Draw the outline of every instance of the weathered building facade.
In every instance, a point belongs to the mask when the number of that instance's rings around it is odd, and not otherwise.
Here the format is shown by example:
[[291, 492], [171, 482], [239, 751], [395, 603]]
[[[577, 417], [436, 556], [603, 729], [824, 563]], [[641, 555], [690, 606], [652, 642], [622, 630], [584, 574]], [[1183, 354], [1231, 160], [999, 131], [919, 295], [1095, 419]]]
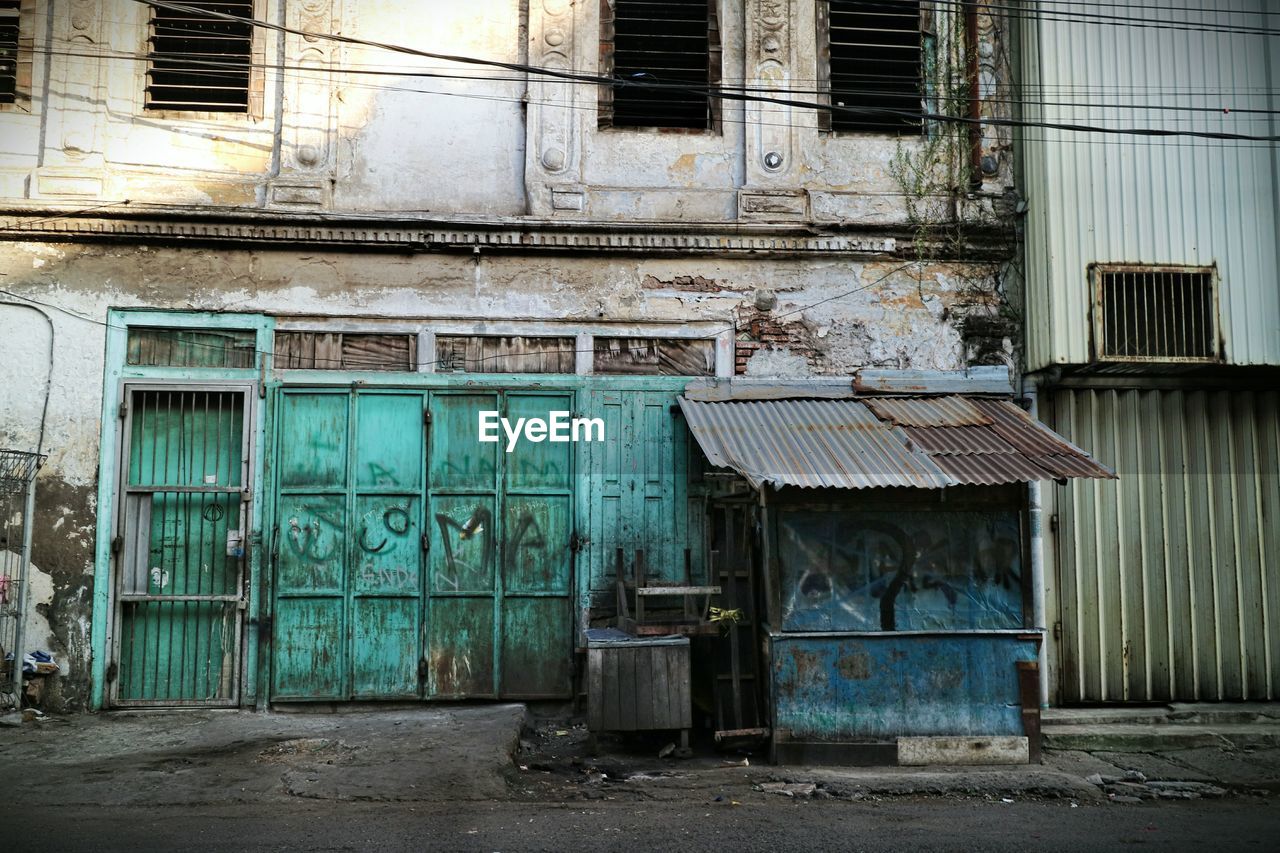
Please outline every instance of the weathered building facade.
[[[50, 455], [38, 481], [31, 644], [52, 649], [64, 667], [45, 697], [52, 708], [464, 697], [567, 698], [572, 694], [580, 632], [612, 599], [620, 551], [627, 574], [638, 551], [654, 579], [707, 582], [730, 547], [707, 518], [736, 519], [740, 539], [754, 537], [751, 515], [707, 512], [718, 496], [742, 509], [742, 493], [717, 494], [678, 402], [691, 380], [771, 379], [820, 397], [878, 371], [952, 372], [948, 392], [993, 393], [990, 376], [965, 386], [966, 368], [1014, 366], [1019, 354], [1010, 135], [970, 120], [1009, 114], [1008, 23], [947, 4], [885, 2], [857, 11], [836, 0], [664, 3], [483, 0], [472, 4], [269, 0], [188, 5], [126, 0], [15, 3], [14, 96], [0, 108], [0, 317], [6, 382], [1, 444], [40, 447]], [[897, 505], [924, 514], [964, 482], [962, 510], [995, 512], [993, 542], [964, 541], [1014, 571], [992, 605], [963, 630], [1005, 632], [1021, 658], [1035, 657], [1025, 545], [1025, 480], [1046, 472], [902, 483]], [[480, 413], [550, 420], [556, 412], [604, 423], [600, 441], [476, 443]], [[909, 628], [955, 630], [959, 622], [933, 614]], [[777, 632], [815, 628], [772, 611]], [[945, 732], [947, 714], [911, 729]], [[880, 630], [853, 619], [839, 630]]]
[[1039, 388], [1040, 414], [1055, 428], [1115, 467], [1120, 479], [1044, 490], [1054, 697], [1063, 702], [1274, 700], [1280, 687], [1280, 515], [1280, 400], [1280, 285], [1276, 143], [1277, 17], [1273, 3], [1228, 1], [1201, 12], [1149, 0], [1131, 5], [1132, 14], [1148, 26], [1099, 26], [1084, 4], [1059, 4], [1064, 16], [1023, 21], [1021, 59], [1026, 118], [1039, 123], [1100, 125], [1184, 134], [1171, 137], [1064, 132], [1047, 127], [1026, 128], [1019, 151], [1028, 202], [1026, 238], [1028, 384]]

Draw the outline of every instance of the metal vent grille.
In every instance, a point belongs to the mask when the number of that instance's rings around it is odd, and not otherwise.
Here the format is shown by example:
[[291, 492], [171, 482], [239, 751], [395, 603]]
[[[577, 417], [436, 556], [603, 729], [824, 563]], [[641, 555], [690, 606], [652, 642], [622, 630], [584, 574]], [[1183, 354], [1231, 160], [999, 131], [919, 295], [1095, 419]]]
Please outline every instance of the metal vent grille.
[[714, 126], [713, 103], [705, 90], [719, 82], [719, 40], [713, 0], [606, 0], [601, 3], [602, 33], [602, 70], [620, 80], [652, 84], [659, 88], [644, 88], [623, 83], [607, 88], [600, 100], [602, 126], [706, 129]]
[[1210, 362], [1218, 360], [1218, 335], [1214, 269], [1199, 268], [1100, 268], [1095, 271], [1097, 278], [1097, 355], [1100, 360], [1173, 362], [1178, 361]]
[[11, 104], [16, 102], [19, 35], [19, 0], [0, 0], [0, 104]]
[[180, 11], [169, 8], [153, 8], [149, 46], [149, 65], [146, 92], [146, 106], [151, 109], [217, 112], [244, 112], [248, 111], [253, 27], [249, 24], [219, 18], [207, 13], [220, 13], [245, 18], [253, 18], [253, 2], [208, 2], [204, 0], [184, 0], [183, 5], [200, 8], [201, 12]]
[[824, 88], [832, 106], [840, 108], [820, 114], [826, 130], [899, 134], [920, 133], [923, 127], [924, 72], [921, 3], [917, 0], [886, 0], [851, 3], [820, 0], [818, 8], [819, 38], [820, 65], [825, 65]]

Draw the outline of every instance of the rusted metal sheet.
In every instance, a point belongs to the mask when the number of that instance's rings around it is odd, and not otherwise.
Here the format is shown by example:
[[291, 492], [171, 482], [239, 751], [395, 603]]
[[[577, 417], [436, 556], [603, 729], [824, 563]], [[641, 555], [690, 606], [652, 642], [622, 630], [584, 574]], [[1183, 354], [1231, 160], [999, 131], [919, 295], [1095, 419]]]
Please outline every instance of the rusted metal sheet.
[[937, 735], [1014, 736], [1023, 735], [1017, 662], [1037, 659], [1037, 640], [1014, 632], [958, 634], [886, 634], [857, 636], [822, 634], [774, 634], [770, 639], [777, 738], [780, 742], [841, 742]]
[[880, 418], [899, 426], [918, 427], [951, 427], [984, 425], [991, 423], [992, 419], [977, 408], [968, 398], [947, 395], [932, 397], [891, 397], [867, 398], [862, 401]]
[[926, 398], [865, 398], [858, 400], [777, 400], [742, 402], [702, 403], [680, 398], [691, 429], [712, 465], [736, 470], [754, 485], [851, 488], [890, 486], [940, 488], [955, 485], [996, 485], [1036, 480], [1080, 477], [1113, 478], [1114, 473], [1007, 401], [943, 396]]
[[737, 470], [757, 489], [764, 484], [808, 488], [865, 488], [879, 486], [940, 488], [951, 484], [950, 478], [924, 454], [911, 450], [902, 431], [877, 419], [865, 406], [853, 400], [788, 400], [716, 403], [697, 403], [682, 397], [679, 402], [691, 429], [712, 465]]

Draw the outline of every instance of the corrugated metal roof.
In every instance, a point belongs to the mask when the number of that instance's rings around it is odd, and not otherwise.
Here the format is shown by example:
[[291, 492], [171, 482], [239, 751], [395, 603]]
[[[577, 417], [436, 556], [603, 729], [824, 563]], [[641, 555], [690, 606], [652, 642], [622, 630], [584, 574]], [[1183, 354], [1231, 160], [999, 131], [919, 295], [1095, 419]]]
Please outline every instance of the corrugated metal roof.
[[713, 466], [736, 470], [753, 485], [849, 488], [896, 486], [938, 488], [955, 485], [993, 485], [1059, 478], [1114, 478], [1114, 473], [1008, 401], [951, 396], [924, 398], [865, 398], [857, 400], [822, 400], [804, 399], [728, 402], [679, 401], [694, 436]]
[[960, 396], [938, 396], [934, 397], [900, 397], [866, 398], [861, 401], [881, 419], [890, 421], [899, 426], [917, 427], [968, 426], [988, 424], [992, 422], [992, 418], [984, 414], [967, 398]]
[[863, 488], [885, 486], [940, 488], [951, 484], [951, 480], [926, 454], [910, 450], [902, 431], [882, 421], [856, 400], [785, 400], [703, 403], [680, 397], [679, 402], [691, 430], [713, 466], [735, 469], [757, 489], [763, 484], [809, 488]]

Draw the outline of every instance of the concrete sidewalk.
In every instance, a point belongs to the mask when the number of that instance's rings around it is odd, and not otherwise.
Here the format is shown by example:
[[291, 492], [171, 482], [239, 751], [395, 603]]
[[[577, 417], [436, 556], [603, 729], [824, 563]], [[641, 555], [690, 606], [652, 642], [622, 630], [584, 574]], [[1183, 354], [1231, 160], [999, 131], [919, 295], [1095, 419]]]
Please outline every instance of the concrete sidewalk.
[[245, 711], [118, 712], [53, 719], [0, 730], [0, 755], [10, 772], [0, 774], [0, 796], [19, 802], [110, 805], [175, 805], [256, 802], [291, 797], [337, 800], [414, 801], [490, 800], [503, 798], [525, 715], [523, 705], [491, 704], [335, 713], [257, 713]]

